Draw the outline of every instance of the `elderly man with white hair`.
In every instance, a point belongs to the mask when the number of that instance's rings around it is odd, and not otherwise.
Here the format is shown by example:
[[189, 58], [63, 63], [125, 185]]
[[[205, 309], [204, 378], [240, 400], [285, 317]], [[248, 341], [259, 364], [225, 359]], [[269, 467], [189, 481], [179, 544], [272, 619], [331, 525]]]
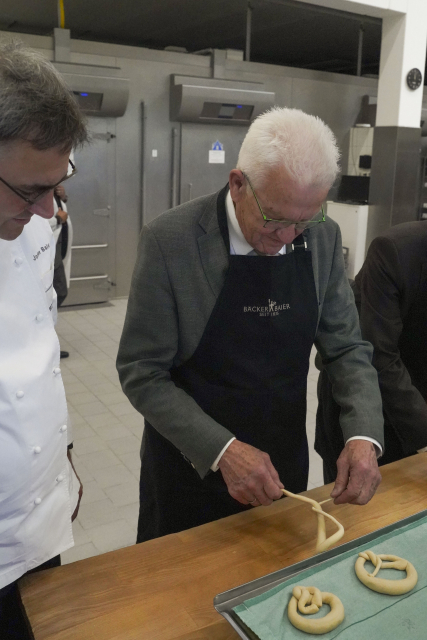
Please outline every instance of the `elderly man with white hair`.
[[381, 481], [377, 460], [383, 445], [383, 419], [376, 371], [371, 366], [372, 346], [361, 338], [356, 307], [345, 273], [339, 227], [324, 215], [323, 204], [338, 172], [338, 151], [332, 131], [319, 119], [294, 109], [275, 108], [254, 120], [242, 144], [236, 169], [231, 171], [228, 185], [217, 193], [196, 199], [161, 215], [143, 228], [117, 364], [124, 392], [146, 420], [141, 451], [140, 508], [137, 542], [183, 530], [279, 499], [284, 486], [292, 492], [306, 491], [309, 463], [306, 430], [306, 393], [310, 351], [314, 343], [333, 382], [335, 399], [341, 407], [341, 422], [345, 445], [338, 464], [338, 474], [332, 494], [336, 503], [366, 504]]

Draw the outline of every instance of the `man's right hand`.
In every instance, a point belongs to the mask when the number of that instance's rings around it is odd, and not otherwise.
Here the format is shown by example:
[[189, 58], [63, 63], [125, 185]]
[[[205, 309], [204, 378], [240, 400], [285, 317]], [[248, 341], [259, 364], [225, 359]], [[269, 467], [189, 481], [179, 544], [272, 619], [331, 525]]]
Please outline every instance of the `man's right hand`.
[[278, 474], [272, 463], [268, 454], [235, 439], [222, 456], [218, 464], [231, 496], [242, 504], [256, 506], [262, 505], [267, 506], [283, 496], [281, 489], [285, 487], [281, 482]]

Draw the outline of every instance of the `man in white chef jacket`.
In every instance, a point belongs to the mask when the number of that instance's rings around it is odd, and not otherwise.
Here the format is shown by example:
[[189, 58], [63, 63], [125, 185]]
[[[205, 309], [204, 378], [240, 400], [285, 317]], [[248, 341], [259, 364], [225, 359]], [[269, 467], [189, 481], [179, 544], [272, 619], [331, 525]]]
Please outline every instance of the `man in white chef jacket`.
[[71, 456], [68, 450], [70, 439], [66, 398], [60, 367], [60, 347], [54, 327], [56, 316], [56, 295], [52, 284], [55, 250], [55, 244], [48, 220], [53, 214], [53, 188], [74, 174], [75, 169], [69, 158], [71, 149], [84, 143], [87, 138], [84, 120], [68, 88], [53, 67], [39, 55], [16, 44], [0, 45], [0, 638], [29, 638], [19, 606], [16, 580], [27, 572], [37, 568], [59, 564], [59, 554], [73, 545], [72, 516], [76, 515], [81, 488], [70, 464]]

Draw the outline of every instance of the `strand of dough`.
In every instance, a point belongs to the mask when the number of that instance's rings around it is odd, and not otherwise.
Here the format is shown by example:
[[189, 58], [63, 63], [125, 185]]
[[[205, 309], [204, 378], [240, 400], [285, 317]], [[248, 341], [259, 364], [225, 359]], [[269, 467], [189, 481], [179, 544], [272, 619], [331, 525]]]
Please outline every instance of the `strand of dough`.
[[[344, 536], [344, 527], [331, 515], [323, 511], [321, 504], [329, 500], [326, 500], [320, 503], [310, 498], [289, 492], [285, 489], [281, 490], [286, 496], [291, 497], [304, 502], [311, 503], [313, 512], [317, 513], [317, 519], [318, 529], [317, 533], [316, 554], [325, 551], [338, 542]], [[338, 529], [335, 533], [328, 538], [326, 536], [326, 531], [325, 516], [337, 525]]]
[[[288, 605], [288, 617], [292, 625], [304, 632], [312, 634], [324, 634], [334, 629], [343, 622], [345, 615], [344, 608], [339, 598], [333, 594], [328, 592], [321, 592], [317, 587], [302, 587], [296, 586], [293, 590], [291, 599]], [[305, 615], [317, 613], [324, 603], [328, 604], [331, 609], [329, 613], [322, 618], [312, 619], [306, 619], [299, 615], [298, 611]]]
[[[418, 579], [418, 575], [416, 570], [410, 562], [395, 555], [376, 554], [369, 550], [360, 553], [355, 565], [355, 569], [357, 576], [362, 583], [369, 588], [379, 593], [394, 595], [399, 595], [404, 594], [412, 590], [417, 583]], [[405, 579], [397, 580], [391, 580], [375, 577], [380, 569], [387, 569], [390, 568], [405, 571], [407, 575]], [[364, 566], [368, 559], [375, 567], [374, 573], [368, 574]], [[383, 560], [389, 560], [392, 562], [383, 562]]]

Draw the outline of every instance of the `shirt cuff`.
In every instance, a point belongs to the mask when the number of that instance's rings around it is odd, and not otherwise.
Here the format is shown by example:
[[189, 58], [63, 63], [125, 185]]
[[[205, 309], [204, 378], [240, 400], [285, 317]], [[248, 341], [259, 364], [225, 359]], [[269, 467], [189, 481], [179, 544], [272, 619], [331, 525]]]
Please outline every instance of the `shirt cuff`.
[[354, 440], [364, 440], [373, 443], [376, 448], [377, 458], [381, 457], [383, 453], [383, 451], [382, 447], [379, 442], [372, 438], [365, 436], [355, 436], [350, 438], [349, 438], [346, 443], [346, 444], [351, 441]]
[[233, 437], [223, 448], [211, 466], [210, 469], [215, 472], [219, 469], [218, 464], [221, 458], [225, 452], [231, 444], [237, 438]]
[[417, 450], [417, 453], [420, 453], [427, 452], [427, 446], [425, 447], [424, 447], [420, 449]]

